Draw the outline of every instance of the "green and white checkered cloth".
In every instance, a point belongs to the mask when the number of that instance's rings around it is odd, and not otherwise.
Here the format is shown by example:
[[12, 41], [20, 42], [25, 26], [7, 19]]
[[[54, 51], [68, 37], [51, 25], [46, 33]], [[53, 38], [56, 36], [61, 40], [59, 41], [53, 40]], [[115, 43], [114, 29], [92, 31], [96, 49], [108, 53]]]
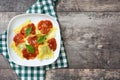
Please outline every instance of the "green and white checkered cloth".
[[[61, 68], [68, 67], [68, 63], [65, 50], [64, 47], [62, 39], [61, 41], [61, 45], [59, 58], [53, 63], [49, 65], [40, 67], [33, 67], [21, 66], [14, 63], [10, 61], [8, 54], [7, 47], [7, 31], [6, 31], [0, 35], [0, 53], [4, 55], [7, 59], [9, 62], [11, 67], [17, 74], [20, 79], [21, 80], [45, 80], [45, 74], [46, 70], [58, 68]], [[54, 8], [56, 0], [37, 0], [37, 2], [30, 7], [26, 12], [27, 13], [38, 13], [47, 14], [55, 17], [57, 21], [57, 18], [56, 13], [54, 9]]]

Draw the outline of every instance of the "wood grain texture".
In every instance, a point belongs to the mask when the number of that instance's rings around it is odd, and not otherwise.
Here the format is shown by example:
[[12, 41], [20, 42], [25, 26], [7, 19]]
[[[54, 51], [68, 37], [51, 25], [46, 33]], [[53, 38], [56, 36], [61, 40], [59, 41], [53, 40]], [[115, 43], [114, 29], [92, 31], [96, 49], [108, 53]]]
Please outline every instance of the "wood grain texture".
[[8, 62], [4, 57], [4, 55], [3, 57], [0, 53], [0, 69], [10, 69], [10, 66]]
[[58, 0], [59, 5], [58, 3], [56, 10], [57, 8], [57, 11], [66, 11], [64, 12], [69, 11], [79, 11], [79, 7], [76, 1], [77, 0]]
[[[120, 11], [120, 0], [77, 0], [79, 11]], [[69, 1], [70, 0], [68, 0], [68, 1]]]
[[16, 73], [12, 71], [14, 70], [9, 69], [0, 69], [0, 80], [19, 80], [19, 79], [16, 74]]
[[[119, 44], [120, 39], [120, 35], [119, 37], [120, 31], [120, 13], [118, 12], [96, 12], [89, 12], [91, 13], [83, 12], [59, 12], [58, 15], [60, 21], [61, 27], [61, 29], [65, 43], [69, 64], [69, 68], [103, 68], [107, 69], [112, 68], [120, 68], [120, 53], [119, 47], [120, 49], [120, 42]], [[16, 15], [21, 13], [15, 12], [1, 12], [0, 15], [1, 15], [0, 17], [3, 17], [3, 19], [7, 20], [2, 23], [1, 22], [0, 25], [6, 25], [10, 19], [11, 18]], [[3, 20], [1, 18], [0, 22]], [[1, 28], [0, 28], [0, 30], [4, 30]], [[4, 28], [6, 28], [5, 26]], [[3, 31], [0, 31], [1, 32]]]
[[119, 51], [120, 45], [119, 43], [120, 39], [120, 35], [119, 37], [120, 31], [120, 13], [112, 12], [114, 13], [107, 12], [103, 13], [105, 12], [100, 13], [94, 12], [89, 13], [85, 12], [67, 12], [69, 13], [64, 12], [58, 14], [61, 25], [61, 31], [62, 31], [68, 57], [68, 60], [70, 64], [69, 67], [72, 68], [120, 68], [120, 49]]
[[[0, 0], [0, 11], [5, 12], [17, 12], [26, 11], [29, 7], [30, 6], [38, 0], [26, 0], [28, 1], [24, 0], [19, 0], [21, 1], [17, 0]], [[58, 2], [59, 4], [57, 8], [58, 11], [78, 11], [78, 5], [76, 5], [76, 1], [74, 0], [59, 0]]]
[[0, 0], [0, 11], [3, 12], [17, 12], [26, 11], [32, 4], [33, 6], [33, 2], [34, 3], [38, 0]]
[[[120, 11], [120, 6], [119, 8], [120, 2], [119, 0], [59, 0], [58, 3], [57, 7], [57, 11], [63, 11], [61, 12], [72, 11], [70, 12], [77, 11], [99, 11], [97, 12], [102, 11]], [[0, 11], [5, 12], [17, 12], [26, 11], [29, 7], [30, 6], [38, 0], [19, 0], [21, 1], [17, 0], [0, 0]]]
[[60, 69], [56, 70], [52, 70], [48, 71], [47, 72], [46, 80], [120, 80], [120, 69], [112, 69], [108, 70], [104, 69]]
[[97, 12], [102, 11], [120, 11], [120, 5], [119, 7], [120, 3], [120, 0], [60, 0], [58, 5], [57, 6], [57, 11], [66, 11], [64, 12], [69, 11], [91, 11], [89, 12], [94, 11], [99, 11]]

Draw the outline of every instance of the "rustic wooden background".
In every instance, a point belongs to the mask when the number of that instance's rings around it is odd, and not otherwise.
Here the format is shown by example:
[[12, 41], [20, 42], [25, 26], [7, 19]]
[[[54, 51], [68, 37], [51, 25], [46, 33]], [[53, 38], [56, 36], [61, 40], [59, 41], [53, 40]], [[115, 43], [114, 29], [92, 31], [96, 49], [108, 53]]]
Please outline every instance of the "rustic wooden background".
[[[62, 36], [63, 36], [67, 53], [69, 64], [69, 68], [65, 69], [59, 69], [51, 70], [47, 71], [46, 76], [46, 80], [120, 80], [120, 0], [59, 0], [56, 8], [60, 23], [61, 27]], [[16, 15], [23, 13], [37, 0], [0, 0], [0, 33], [2, 33], [7, 27], [7, 25], [10, 19]], [[18, 78], [14, 71], [11, 69], [6, 59], [1, 55], [0, 56], [0, 80], [18, 80]]]

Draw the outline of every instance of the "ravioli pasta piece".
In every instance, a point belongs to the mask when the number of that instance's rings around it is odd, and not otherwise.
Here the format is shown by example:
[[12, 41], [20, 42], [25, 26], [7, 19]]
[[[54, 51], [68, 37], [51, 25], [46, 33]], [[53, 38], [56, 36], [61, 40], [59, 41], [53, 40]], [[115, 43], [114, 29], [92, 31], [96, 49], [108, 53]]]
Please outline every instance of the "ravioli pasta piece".
[[53, 52], [49, 47], [47, 43], [43, 44], [45, 45], [40, 45], [38, 48], [39, 53], [37, 57], [39, 60], [48, 59], [49, 58], [53, 58], [54, 56]]
[[25, 48], [25, 43], [22, 43], [17, 46], [20, 51], [22, 51], [23, 48]]
[[22, 28], [28, 24], [31, 24], [32, 23], [31, 20], [28, 20], [22, 24], [18, 27], [14, 29], [15, 34], [16, 33], [19, 33]]
[[25, 38], [24, 37], [25, 44], [29, 45], [27, 38], [28, 40], [29, 37], [36, 36], [31, 34], [30, 35]]
[[23, 57], [21, 49], [25, 46], [22, 44], [23, 45], [19, 45], [19, 47], [16, 47], [15, 43], [13, 42], [12, 41], [11, 48], [13, 48], [13, 49], [17, 54], [20, 58], [24, 58]]
[[36, 28], [36, 29], [36, 34], [41, 34], [42, 35], [41, 31], [37, 29], [39, 28]]
[[54, 27], [50, 30], [50, 31], [46, 37], [46, 40], [48, 40], [55, 37], [55, 34], [57, 29]]

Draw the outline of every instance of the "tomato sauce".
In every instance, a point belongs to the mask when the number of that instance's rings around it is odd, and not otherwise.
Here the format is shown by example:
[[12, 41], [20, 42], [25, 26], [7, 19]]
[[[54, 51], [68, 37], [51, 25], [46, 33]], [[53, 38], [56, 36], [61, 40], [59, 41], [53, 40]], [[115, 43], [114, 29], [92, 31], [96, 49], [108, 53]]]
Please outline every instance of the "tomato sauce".
[[35, 48], [35, 52], [33, 53], [29, 53], [25, 47], [22, 51], [23, 57], [27, 59], [27, 60], [32, 59], [34, 59], [38, 54], [38, 47], [33, 47]]
[[28, 39], [27, 39], [29, 44], [32, 45], [38, 44], [37, 43], [37, 36], [31, 36], [33, 37], [28, 37]]
[[18, 33], [18, 35], [17, 33], [13, 39], [15, 43], [16, 47], [19, 43], [23, 43], [24, 41], [24, 36], [22, 34]]
[[30, 34], [35, 34], [35, 26], [32, 22], [31, 24], [29, 24], [21, 29], [20, 33], [24, 35], [24, 36], [28, 36], [26, 34], [27, 27], [28, 28], [32, 27], [32, 32], [31, 30]]
[[48, 34], [50, 30], [53, 26], [52, 22], [48, 20], [43, 20], [38, 23], [38, 29], [42, 32], [40, 33], [47, 34]]
[[55, 51], [57, 47], [56, 39], [54, 38], [52, 38], [48, 40], [48, 46], [49, 46], [51, 50]]

